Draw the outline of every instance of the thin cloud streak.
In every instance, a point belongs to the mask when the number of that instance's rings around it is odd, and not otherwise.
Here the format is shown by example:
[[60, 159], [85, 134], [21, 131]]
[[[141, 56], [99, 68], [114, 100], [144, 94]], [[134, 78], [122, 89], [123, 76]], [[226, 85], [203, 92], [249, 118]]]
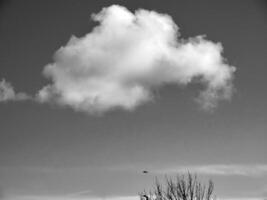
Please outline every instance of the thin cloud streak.
[[70, 196], [47, 196], [29, 195], [18, 196], [20, 195], [16, 196], [13, 196], [7, 197], [3, 200], [139, 200], [139, 197], [137, 196], [122, 196], [106, 197], [82, 196], [68, 197]]
[[87, 196], [91, 194], [93, 192], [90, 190], [82, 190], [84, 191], [80, 191], [68, 194], [67, 197], [78, 197]]
[[218, 200], [265, 200], [265, 198], [256, 197], [248, 198], [250, 197], [246, 198], [242, 197], [238, 198], [240, 197], [237, 197], [233, 198], [218, 198]]
[[165, 174], [174, 173], [186, 173], [189, 171], [194, 173], [203, 174], [217, 175], [226, 176], [230, 176], [234, 175], [241, 176], [253, 176], [251, 177], [258, 176], [267, 175], [267, 165], [265, 164], [259, 165], [261, 164], [255, 165], [228, 165], [221, 164], [217, 165], [208, 165], [188, 166], [182, 166], [164, 169], [155, 171], [155, 173]]

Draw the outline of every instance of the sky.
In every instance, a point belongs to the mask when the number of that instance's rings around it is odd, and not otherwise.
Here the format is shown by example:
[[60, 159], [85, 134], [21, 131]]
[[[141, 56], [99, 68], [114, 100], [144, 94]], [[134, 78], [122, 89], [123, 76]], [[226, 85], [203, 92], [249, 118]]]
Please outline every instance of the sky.
[[[56, 0], [52, 1], [30, 0], [25, 1], [5, 0], [0, 3], [0, 199], [7, 200], [98, 200], [102, 199], [115, 200], [135, 200], [139, 192], [152, 187], [155, 177], [173, 176], [177, 173], [196, 172], [204, 182], [211, 178], [214, 182], [216, 195], [219, 199], [230, 200], [262, 200], [267, 198], [267, 96], [266, 92], [267, 38], [267, 4], [265, 0], [245, 1], [239, 0], [231, 1], [209, 0], [196, 1], [190, 0], [128, 0], [114, 1]], [[143, 174], [142, 170], [147, 170], [149, 174]]]

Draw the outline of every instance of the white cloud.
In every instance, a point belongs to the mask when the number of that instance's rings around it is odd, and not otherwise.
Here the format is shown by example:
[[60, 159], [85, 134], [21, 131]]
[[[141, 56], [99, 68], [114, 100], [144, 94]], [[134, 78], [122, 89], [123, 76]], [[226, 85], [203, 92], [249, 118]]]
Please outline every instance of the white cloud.
[[118, 108], [131, 111], [140, 105], [153, 100], [153, 91], [166, 85], [172, 84], [177, 85], [186, 85], [193, 83], [203, 84], [203, 89], [195, 100], [206, 110], [215, 108], [220, 100], [229, 100], [232, 95], [232, 81], [235, 67], [228, 65], [222, 55], [223, 48], [221, 44], [212, 42], [202, 36], [186, 39], [180, 37], [179, 29], [170, 16], [152, 11], [140, 9], [133, 13], [121, 6], [115, 5], [103, 9], [97, 14], [93, 14], [92, 19], [100, 23], [92, 31], [83, 37], [79, 38], [72, 36], [68, 43], [55, 53], [54, 62], [45, 66], [43, 72], [45, 76], [52, 80], [51, 84], [44, 86], [33, 98], [24, 93], [16, 93], [11, 85], [4, 80], [0, 81], [0, 101], [33, 99], [39, 102], [51, 102], [70, 107], [76, 110], [91, 113], [101, 113]]
[[212, 42], [201, 36], [194, 37], [186, 40], [181, 38], [178, 27], [169, 15], [159, 13], [142, 9], [137, 10], [133, 13], [121, 6], [113, 5], [92, 16], [93, 20], [100, 22], [92, 31], [83, 37], [79, 38], [72, 36], [68, 43], [55, 53], [54, 62], [46, 66], [43, 72], [46, 77], [52, 80], [52, 83], [40, 90], [37, 96], [39, 102], [55, 102], [60, 105], [70, 106], [76, 110], [91, 113], [102, 113], [117, 108], [132, 110], [140, 105], [153, 100], [153, 89], [162, 87], [167, 84], [184, 85], [194, 82], [202, 83], [204, 87], [197, 98], [197, 102], [205, 109], [213, 109], [220, 100], [229, 100], [232, 94], [232, 81], [235, 68], [227, 64], [222, 56], [223, 48], [221, 44]]
[[263, 198], [259, 197], [246, 197], [248, 198], [244, 197], [246, 198], [242, 197], [238, 198], [239, 197], [236, 197], [232, 198], [218, 198], [218, 200], [265, 200], [264, 196]]
[[221, 164], [217, 165], [206, 165], [186, 166], [181, 166], [160, 170], [156, 170], [156, 173], [162, 173], [166, 174], [171, 173], [186, 173], [189, 171], [193, 173], [203, 174], [218, 175], [228, 176], [232, 175], [245, 176], [258, 176], [267, 175], [267, 165], [261, 164], [263, 165], [257, 164], [259, 165], [226, 165]]
[[24, 100], [30, 98], [24, 93], [16, 93], [14, 90], [13, 86], [8, 82], [7, 83], [5, 79], [2, 79], [0, 82], [0, 102], [4, 102], [9, 101], [11, 100], [16, 101]]
[[5, 198], [4, 200], [139, 200], [139, 197], [137, 196], [127, 196], [103, 197], [85, 196], [77, 196], [73, 197], [65, 196], [47, 196], [29, 195], [16, 195], [14, 196], [10, 196]]

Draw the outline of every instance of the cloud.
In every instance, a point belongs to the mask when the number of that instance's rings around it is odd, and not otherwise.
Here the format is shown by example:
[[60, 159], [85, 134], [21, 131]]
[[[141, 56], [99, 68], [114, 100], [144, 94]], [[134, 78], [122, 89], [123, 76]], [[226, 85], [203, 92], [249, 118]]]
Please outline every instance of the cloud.
[[74, 197], [81, 196], [79, 197], [86, 196], [87, 196], [91, 194], [93, 192], [90, 190], [82, 190], [84, 191], [80, 191], [68, 194], [68, 195], [65, 196], [70, 197]]
[[7, 200], [104, 200], [102, 199], [109, 200], [139, 200], [139, 197], [137, 196], [127, 196], [103, 197], [85, 196], [67, 197], [69, 196], [47, 196], [29, 195], [18, 195], [14, 196], [12, 195], [4, 199]]
[[203, 174], [217, 175], [228, 176], [236, 175], [241, 176], [252, 176], [250, 177], [258, 176], [267, 175], [267, 165], [259, 165], [261, 164], [255, 165], [226, 165], [221, 164], [217, 165], [207, 165], [187, 166], [182, 166], [176, 167], [160, 170], [156, 170], [156, 173], [161, 173], [165, 174], [172, 173], [186, 173], [189, 171], [194, 173]]
[[226, 197], [228, 198], [218, 198], [218, 200], [265, 200], [265, 198], [263, 197], [236, 197], [230, 198]]
[[[222, 45], [208, 40], [203, 36], [198, 36], [187, 39], [181, 38], [178, 26], [169, 15], [141, 9], [131, 12], [124, 7], [117, 5], [112, 5], [93, 15], [92, 19], [99, 23], [91, 32], [80, 38], [72, 36], [66, 45], [58, 49], [54, 56], [54, 62], [45, 66], [43, 72], [44, 76], [51, 80], [51, 83], [39, 90], [32, 100], [43, 103], [54, 103], [92, 114], [105, 112], [116, 109], [132, 110], [145, 103], [153, 101], [154, 91], [168, 85], [186, 86], [191, 83], [201, 84], [202, 88], [195, 100], [205, 110], [213, 110], [221, 100], [229, 100], [232, 95], [233, 87], [232, 83], [235, 67], [229, 65], [222, 55], [223, 49]], [[16, 94], [12, 86], [4, 80], [1, 83], [0, 101], [17, 100], [23, 100], [30, 97], [23, 93]]]
[[113, 5], [104, 9], [100, 12], [92, 15], [92, 19], [100, 23], [91, 32], [80, 38], [72, 36], [67, 44], [59, 49], [54, 56], [54, 62], [45, 66], [43, 73], [47, 78], [51, 79], [52, 83], [42, 88], [37, 95], [38, 102], [53, 102], [65, 106], [69, 106], [76, 110], [91, 113], [101, 113], [118, 108], [126, 110], [132, 110], [145, 103], [153, 100], [153, 91], [166, 85], [172, 84], [177, 85], [186, 85], [190, 83], [200, 83], [204, 88], [196, 99], [203, 109], [214, 109], [219, 101], [230, 99], [232, 94], [232, 81], [235, 68], [227, 64], [222, 55], [223, 48], [221, 44], [212, 42], [201, 36], [182, 40], [178, 27], [169, 15], [157, 13], [158, 12], [140, 9], [132, 13], [124, 7], [117, 5]]
[[0, 82], [0, 102], [6, 102], [11, 100], [14, 101], [20, 101], [28, 99], [30, 97], [27, 94], [23, 93], [16, 93], [14, 90], [13, 86], [8, 82], [7, 83], [5, 79], [2, 79]]
[[239, 197], [241, 198], [236, 197], [234, 198], [218, 198], [218, 200], [266, 200], [264, 198], [256, 197], [253, 198], [252, 196], [252, 198], [248, 197], [249, 198]]

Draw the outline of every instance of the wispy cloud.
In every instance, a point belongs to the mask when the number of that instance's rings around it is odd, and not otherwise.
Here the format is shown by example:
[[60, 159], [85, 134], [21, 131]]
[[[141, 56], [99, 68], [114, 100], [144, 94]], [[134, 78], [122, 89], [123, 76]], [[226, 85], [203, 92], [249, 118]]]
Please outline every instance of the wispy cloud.
[[266, 164], [260, 165], [261, 164], [255, 165], [232, 165], [218, 164], [216, 165], [206, 165], [186, 166], [181, 166], [169, 168], [166, 168], [161, 170], [157, 170], [154, 172], [159, 173], [167, 174], [172, 173], [187, 173], [188, 171], [200, 174], [220, 175], [225, 176], [237, 175], [240, 176], [256, 176], [267, 175], [267, 166]]
[[137, 196], [120, 196], [106, 197], [82, 196], [77, 196], [73, 197], [67, 196], [50, 196], [26, 195], [16, 195], [18, 196], [14, 196], [6, 197], [5, 200], [139, 200], [139, 197]]
[[[113, 5], [109, 7], [103, 8], [101, 12], [92, 15], [92, 19], [100, 23], [91, 32], [80, 38], [72, 36], [67, 44], [59, 49], [55, 54], [53, 63], [46, 65], [43, 72], [46, 77], [51, 79], [51, 83], [43, 87], [37, 94], [35, 99], [39, 102], [52, 102], [62, 106], [68, 106], [76, 110], [92, 114], [97, 113], [102, 113], [118, 108], [126, 110], [132, 110], [141, 105], [153, 100], [153, 91], [169, 84], [185, 86], [196, 82], [203, 85], [203, 89], [196, 99], [202, 108], [209, 110], [215, 108], [220, 100], [229, 100], [232, 95], [232, 80], [234, 75], [235, 67], [228, 64], [222, 55], [223, 49], [222, 44], [213, 42], [202, 36], [198, 36], [187, 39], [180, 38], [179, 28], [169, 15], [143, 9], [137, 10], [133, 13], [123, 6]], [[13, 100], [19, 98], [10, 87], [2, 94], [4, 101]]]
[[[7, 197], [3, 200], [140, 200], [139, 196], [122, 196], [104, 197], [95, 197], [91, 196], [83, 197], [77, 197], [59, 196], [47, 196], [29, 195], [23, 195], [21, 196], [13, 196]], [[221, 197], [216, 198], [219, 200], [264, 200], [267, 198], [261, 197]]]
[[225, 198], [219, 198], [216, 200], [266, 200], [267, 198], [261, 197], [229, 197]]
[[77, 197], [81, 196], [79, 197], [86, 196], [87, 196], [91, 194], [93, 192], [90, 190], [84, 190], [82, 191], [74, 192], [66, 195], [66, 197], [76, 197], [79, 196]]

